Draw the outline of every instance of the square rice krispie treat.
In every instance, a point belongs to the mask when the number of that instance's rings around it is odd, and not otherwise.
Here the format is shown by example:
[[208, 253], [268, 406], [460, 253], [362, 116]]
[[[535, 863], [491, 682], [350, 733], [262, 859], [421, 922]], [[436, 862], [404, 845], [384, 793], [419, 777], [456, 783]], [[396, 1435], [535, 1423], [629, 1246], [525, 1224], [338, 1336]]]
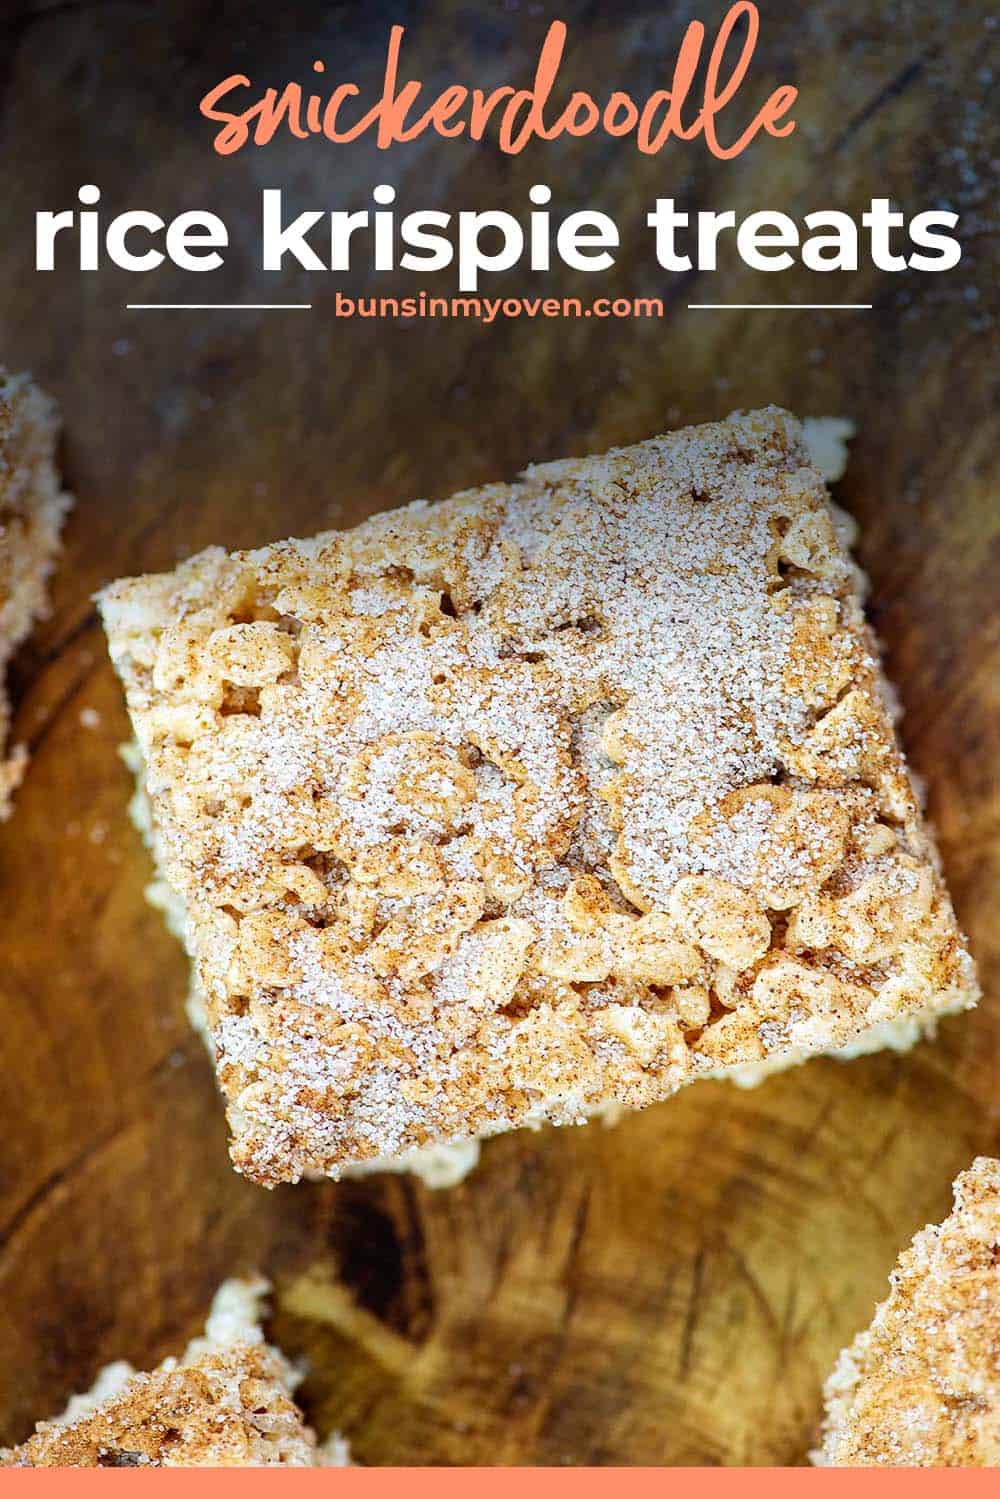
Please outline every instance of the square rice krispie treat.
[[8, 661], [46, 607], [46, 584], [57, 550], [61, 523], [71, 499], [62, 489], [54, 461], [59, 426], [55, 405], [24, 376], [13, 377], [0, 367], [0, 821], [10, 814], [11, 796], [23, 776], [28, 754], [19, 746], [4, 760], [11, 712], [4, 685]]
[[194, 1340], [180, 1359], [169, 1358], [151, 1374], [136, 1373], [127, 1362], [107, 1365], [88, 1394], [73, 1397], [62, 1417], [38, 1424], [35, 1434], [20, 1447], [0, 1452], [0, 1465], [20, 1467], [89, 1467], [346, 1466], [347, 1446], [336, 1436], [320, 1449], [291, 1397], [299, 1378], [282, 1354], [265, 1343], [258, 1321], [267, 1281], [228, 1281], [216, 1295], [203, 1337]]
[[100, 600], [113, 658], [125, 686], [164, 893], [194, 959], [198, 1000], [227, 1102], [236, 1168], [266, 1185], [457, 1144], [468, 1160], [476, 1138], [539, 1122], [574, 1123], [610, 1107], [642, 1108], [697, 1078], [788, 1064], [816, 1052], [908, 1044], [944, 1013], [973, 1005], [977, 986], [893, 730], [889, 698], [827, 494], [793, 417], [771, 408], [595, 457], [540, 465], [522, 478], [376, 516], [356, 529], [229, 555], [211, 548], [167, 574], [114, 583]]
[[1000, 1161], [980, 1157], [954, 1184], [954, 1212], [939, 1226], [928, 1226], [916, 1236], [890, 1278], [891, 1294], [877, 1308], [871, 1325], [842, 1354], [825, 1390], [827, 1411], [822, 1450], [812, 1458], [820, 1466], [1000, 1467]]

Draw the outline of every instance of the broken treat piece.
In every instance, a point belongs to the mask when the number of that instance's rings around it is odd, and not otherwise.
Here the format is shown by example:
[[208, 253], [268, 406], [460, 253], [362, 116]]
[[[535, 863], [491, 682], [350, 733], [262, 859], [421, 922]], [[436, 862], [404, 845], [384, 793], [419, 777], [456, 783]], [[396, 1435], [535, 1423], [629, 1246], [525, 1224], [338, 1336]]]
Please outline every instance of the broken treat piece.
[[827, 1412], [822, 1447], [812, 1458], [819, 1466], [1000, 1467], [1000, 1161], [980, 1157], [954, 1184], [954, 1210], [942, 1224], [929, 1226], [917, 1234], [890, 1278], [891, 1293], [877, 1308], [871, 1325], [843, 1352], [825, 1390]]
[[35, 1434], [19, 1447], [0, 1452], [0, 1465], [25, 1467], [268, 1466], [347, 1466], [347, 1445], [336, 1435], [320, 1448], [291, 1396], [299, 1378], [283, 1355], [265, 1342], [259, 1325], [260, 1307], [269, 1285], [263, 1279], [227, 1281], [216, 1295], [203, 1337], [193, 1340], [181, 1359], [169, 1358], [150, 1374], [137, 1373], [124, 1361], [105, 1367], [89, 1393], [73, 1397], [62, 1417], [38, 1424]]
[[58, 548], [60, 526], [72, 499], [62, 488], [53, 459], [59, 430], [55, 405], [24, 376], [13, 377], [0, 367], [0, 822], [10, 814], [12, 796], [23, 776], [28, 756], [23, 746], [17, 746], [4, 758], [10, 725], [10, 707], [4, 685], [7, 667], [12, 655], [46, 608], [46, 584]]
[[794, 419], [772, 408], [594, 457], [533, 467], [523, 478], [376, 516], [353, 530], [231, 555], [210, 548], [168, 574], [115, 582], [100, 603], [134, 726], [160, 891], [194, 958], [196, 992], [227, 1101], [236, 1168], [268, 1186], [547, 1121], [577, 1123], [609, 1106], [644, 1107], [698, 1078], [793, 1062], [817, 1052], [906, 1044], [977, 997], [976, 983], [893, 730], [878, 661], [825, 493]]

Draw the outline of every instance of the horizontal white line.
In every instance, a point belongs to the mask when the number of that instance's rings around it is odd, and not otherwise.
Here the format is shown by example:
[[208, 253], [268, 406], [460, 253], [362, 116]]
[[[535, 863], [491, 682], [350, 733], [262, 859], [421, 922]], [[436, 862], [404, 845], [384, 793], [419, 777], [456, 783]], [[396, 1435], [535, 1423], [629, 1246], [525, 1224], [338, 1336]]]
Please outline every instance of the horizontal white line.
[[874, 304], [688, 304], [688, 310], [872, 310]]
[[126, 304], [126, 310], [294, 310], [299, 309], [310, 310], [313, 304]]

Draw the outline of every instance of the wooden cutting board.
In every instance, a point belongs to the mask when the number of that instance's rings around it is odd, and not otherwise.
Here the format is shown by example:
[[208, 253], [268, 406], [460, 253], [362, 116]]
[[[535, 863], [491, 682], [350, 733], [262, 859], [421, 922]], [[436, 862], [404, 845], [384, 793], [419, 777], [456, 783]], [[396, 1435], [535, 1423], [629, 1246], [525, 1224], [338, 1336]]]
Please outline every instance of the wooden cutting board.
[[[799, 130], [722, 166], [692, 145], [649, 159], [607, 140], [530, 148], [516, 160], [454, 141], [375, 151], [288, 143], [218, 161], [195, 105], [209, 85], [234, 69], [278, 85], [324, 55], [330, 72], [376, 87], [390, 21], [406, 20], [409, 67], [431, 84], [528, 77], [549, 15], [570, 21], [570, 81], [606, 93], [619, 82], [642, 94], [659, 85], [692, 9], [710, 19], [722, 6], [456, 3], [221, 7], [203, 0], [49, 6], [39, 1], [0, 25], [0, 359], [32, 370], [64, 403], [66, 476], [78, 495], [49, 618], [16, 663], [17, 732], [32, 743], [31, 771], [0, 839], [0, 1306], [0, 1439], [18, 1439], [113, 1357], [145, 1366], [184, 1343], [222, 1277], [259, 1265], [277, 1280], [276, 1337], [310, 1365], [302, 1400], [321, 1433], [339, 1424], [362, 1463], [795, 1463], [805, 1460], [834, 1353], [868, 1318], [902, 1243], [948, 1207], [950, 1180], [978, 1152], [1000, 1151], [1000, 805], [996, 778], [1000, 741], [1000, 430], [996, 385], [996, 268], [988, 263], [989, 179], [999, 142], [985, 105], [993, 36], [971, 5], [765, 4], [755, 88], [797, 82]], [[130, 781], [115, 752], [128, 728], [89, 595], [112, 576], [163, 567], [211, 541], [234, 547], [356, 520], [382, 507], [515, 473], [525, 462], [596, 449], [773, 399], [806, 414], [848, 414], [860, 425], [841, 499], [860, 519], [874, 615], [906, 708], [904, 739], [928, 792], [955, 901], [980, 963], [987, 1000], [911, 1055], [813, 1063], [751, 1092], [710, 1083], [619, 1125], [501, 1138], [464, 1186], [437, 1195], [403, 1178], [262, 1192], [231, 1173], [210, 1067], [183, 1016], [185, 961], [142, 895], [150, 864], [125, 816]], [[618, 218], [625, 245], [600, 290], [667, 298], [662, 321], [335, 322], [332, 291], [392, 291], [369, 276], [265, 276], [253, 265], [258, 191], [279, 184], [302, 207], [359, 206], [383, 179], [411, 206], [524, 208], [531, 183], [548, 181], [561, 208], [593, 204]], [[963, 214], [964, 263], [948, 275], [856, 276], [845, 289], [797, 272], [773, 280], [732, 269], [682, 281], [657, 271], [642, 219], [658, 193], [701, 207], [849, 208], [888, 194], [912, 212], [945, 199]], [[87, 180], [115, 207], [215, 208], [240, 246], [210, 286], [217, 300], [314, 300], [312, 313], [126, 313], [126, 300], [191, 300], [191, 277], [32, 270], [33, 212], [70, 205]], [[873, 312], [693, 312], [688, 301], [830, 300], [875, 301]], [[595, 283], [553, 272], [544, 290], [594, 295]], [[539, 284], [512, 272], [503, 289], [527, 294]]]

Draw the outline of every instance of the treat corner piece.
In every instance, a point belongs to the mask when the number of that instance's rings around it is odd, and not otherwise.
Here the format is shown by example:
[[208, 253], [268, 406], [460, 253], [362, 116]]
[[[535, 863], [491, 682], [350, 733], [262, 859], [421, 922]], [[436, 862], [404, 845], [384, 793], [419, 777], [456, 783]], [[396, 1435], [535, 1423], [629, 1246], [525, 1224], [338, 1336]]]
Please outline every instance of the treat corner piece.
[[167, 574], [124, 580], [104, 591], [100, 606], [135, 728], [147, 833], [159, 870], [158, 892], [193, 956], [194, 1004], [215, 1058], [239, 1170], [265, 1184], [406, 1162], [450, 1183], [480, 1138], [525, 1125], [579, 1122], [611, 1107], [641, 1108], [699, 1077], [768, 1071], [814, 1054], [910, 1044], [943, 1014], [975, 1003], [977, 987], [894, 731], [876, 646], [862, 614], [856, 568], [797, 419], [771, 407], [588, 458], [535, 465], [520, 478], [374, 516], [354, 529], [232, 554], [212, 547]]
[[58, 550], [61, 526], [72, 499], [62, 487], [54, 459], [60, 430], [56, 404], [24, 375], [13, 375], [0, 365], [0, 823], [12, 812], [12, 799], [27, 770], [28, 755], [23, 745], [7, 746], [11, 714], [5, 684], [6, 671], [14, 652], [47, 610], [47, 585]]
[[72, 1397], [65, 1411], [53, 1420], [39, 1422], [33, 1435], [19, 1447], [0, 1451], [0, 1467], [166, 1467], [349, 1466], [348, 1446], [336, 1434], [319, 1446], [292, 1397], [300, 1377], [282, 1353], [267, 1343], [258, 1322], [270, 1287], [261, 1276], [225, 1281], [215, 1296], [203, 1335], [193, 1340], [179, 1358], [168, 1358], [152, 1373], [137, 1373], [126, 1361], [102, 1369], [89, 1392]]
[[996, 1467], [1000, 1460], [1000, 1161], [981, 1156], [954, 1182], [954, 1211], [939, 1225], [930, 1225], [916, 1235], [890, 1278], [890, 1295], [877, 1307], [871, 1324], [842, 1353], [825, 1387], [826, 1414], [820, 1450], [810, 1455], [817, 1466]]

